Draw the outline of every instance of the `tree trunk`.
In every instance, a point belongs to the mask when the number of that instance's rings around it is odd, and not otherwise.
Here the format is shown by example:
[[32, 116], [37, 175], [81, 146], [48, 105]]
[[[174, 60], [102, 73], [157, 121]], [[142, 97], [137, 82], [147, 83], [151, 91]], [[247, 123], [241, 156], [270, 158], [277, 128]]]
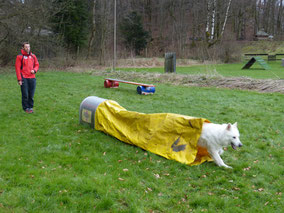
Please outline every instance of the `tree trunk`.
[[209, 0], [207, 3], [207, 15], [206, 22], [206, 26], [205, 30], [208, 35], [209, 33], [210, 19], [210, 15], [211, 1]]
[[276, 27], [277, 34], [280, 35], [282, 34], [282, 31], [281, 26], [282, 22], [283, 6], [283, 2], [284, 1], [280, 0], [280, 4], [279, 7], [277, 20]]
[[215, 32], [216, 16], [216, 0], [213, 0], [212, 11], [211, 27], [211, 32], [210, 39], [213, 40], [214, 38]]
[[93, 0], [92, 18], [92, 28], [90, 38], [88, 44], [88, 49], [87, 56], [86, 58], [88, 59], [90, 55], [92, 45], [95, 37], [96, 29], [96, 17], [95, 19], [96, 11], [96, 0]]
[[220, 36], [222, 38], [225, 28], [227, 21], [230, 8], [231, 4], [231, 0], [229, 0], [229, 1], [226, 11], [225, 18], [222, 29]]

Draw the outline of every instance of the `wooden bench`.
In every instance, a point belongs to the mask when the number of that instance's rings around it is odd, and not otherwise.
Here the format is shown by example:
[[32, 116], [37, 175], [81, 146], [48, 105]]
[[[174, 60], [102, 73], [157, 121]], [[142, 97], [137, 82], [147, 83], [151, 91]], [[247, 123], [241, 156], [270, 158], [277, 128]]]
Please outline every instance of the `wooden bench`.
[[134, 82], [122, 80], [119, 79], [105, 78], [104, 85], [105, 88], [117, 88], [119, 87], [119, 83], [124, 83], [128, 84], [137, 85], [137, 93], [140, 94], [145, 95], [150, 94], [154, 94], [155, 92], [155, 87], [154, 85], [141, 83]]

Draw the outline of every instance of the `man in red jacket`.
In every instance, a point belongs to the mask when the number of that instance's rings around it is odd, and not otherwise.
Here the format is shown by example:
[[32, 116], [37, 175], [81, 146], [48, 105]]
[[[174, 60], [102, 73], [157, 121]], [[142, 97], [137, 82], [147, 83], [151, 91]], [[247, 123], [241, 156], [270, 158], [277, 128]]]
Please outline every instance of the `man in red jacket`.
[[35, 75], [37, 72], [39, 68], [39, 64], [36, 56], [30, 52], [30, 45], [28, 42], [24, 42], [22, 46], [21, 53], [21, 54], [17, 56], [15, 65], [16, 75], [18, 80], [18, 84], [21, 86], [22, 100], [22, 107], [25, 112], [29, 113], [33, 113], [34, 97], [35, 90], [36, 86], [36, 80]]

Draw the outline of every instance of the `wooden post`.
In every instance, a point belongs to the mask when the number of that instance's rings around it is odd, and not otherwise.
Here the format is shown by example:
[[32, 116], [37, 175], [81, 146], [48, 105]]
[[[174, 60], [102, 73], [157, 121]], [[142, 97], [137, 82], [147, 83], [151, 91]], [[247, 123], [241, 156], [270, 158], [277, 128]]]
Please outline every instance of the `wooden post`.
[[282, 58], [282, 65], [284, 68], [284, 58]]
[[176, 54], [173, 52], [168, 52], [170, 53], [165, 53], [165, 60], [164, 69], [166, 73], [170, 72], [171, 73], [176, 73]]

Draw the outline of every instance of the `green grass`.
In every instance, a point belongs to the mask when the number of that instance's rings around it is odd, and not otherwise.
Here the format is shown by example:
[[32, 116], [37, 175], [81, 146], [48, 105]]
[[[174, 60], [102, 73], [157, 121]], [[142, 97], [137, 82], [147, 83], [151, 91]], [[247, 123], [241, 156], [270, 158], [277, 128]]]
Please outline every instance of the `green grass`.
[[[176, 74], [196, 74], [217, 75], [221, 75], [227, 77], [249, 77], [259, 79], [264, 79], [268, 78], [275, 79], [284, 79], [284, 67], [280, 65], [282, 61], [270, 62], [267, 64], [272, 68], [269, 70], [263, 70], [256, 62], [249, 70], [242, 70], [241, 68], [245, 65], [246, 61], [242, 62], [244, 63], [229, 64], [195, 65], [187, 67], [176, 67]], [[156, 67], [154, 68], [118, 68], [118, 70], [126, 71], [147, 72], [151, 72], [164, 73], [164, 67]]]
[[[59, 72], [38, 72], [37, 77], [37, 88], [35, 98], [35, 114], [25, 114], [21, 109], [20, 89], [16, 82], [16, 74], [0, 74], [0, 212], [191, 212], [281, 212], [283, 208], [283, 184], [284, 166], [283, 162], [284, 112], [284, 94], [263, 94], [245, 91], [209, 88], [186, 87], [157, 84], [156, 94], [149, 96], [141, 96], [137, 94], [133, 85], [122, 84], [118, 89], [107, 89], [103, 87], [103, 77], [82, 74]], [[169, 112], [206, 118], [213, 122], [220, 123], [238, 121], [243, 147], [236, 152], [229, 147], [222, 157], [226, 163], [235, 169], [230, 170], [217, 167], [214, 163], [205, 163], [199, 166], [190, 167], [158, 156], [136, 147], [125, 144], [103, 133], [79, 124], [78, 117], [80, 104], [84, 98], [92, 95], [114, 100], [127, 109], [146, 113]], [[154, 175], [159, 174], [160, 179]]]

